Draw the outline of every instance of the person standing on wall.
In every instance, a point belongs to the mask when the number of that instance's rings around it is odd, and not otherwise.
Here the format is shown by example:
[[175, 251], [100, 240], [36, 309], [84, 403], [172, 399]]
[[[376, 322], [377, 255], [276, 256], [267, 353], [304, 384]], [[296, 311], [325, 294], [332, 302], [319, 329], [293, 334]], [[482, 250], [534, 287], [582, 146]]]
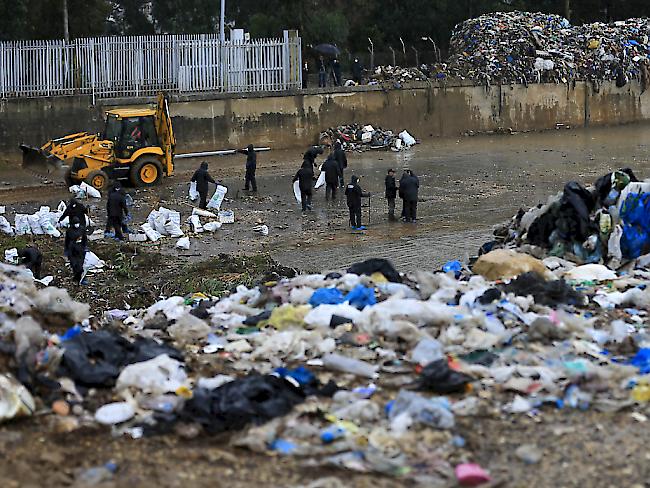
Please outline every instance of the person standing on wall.
[[319, 56], [318, 65], [319, 87], [319, 88], [323, 88], [327, 86], [327, 68], [323, 55]]
[[342, 86], [343, 83], [342, 80], [341, 66], [339, 61], [338, 58], [334, 58], [332, 62], [332, 67], [334, 86]]
[[355, 58], [352, 67], [352, 71], [353, 81], [358, 85], [362, 84], [363, 71], [363, 67], [358, 58]]
[[208, 187], [209, 183], [217, 184], [208, 172], [208, 163], [204, 161], [201, 163], [200, 168], [196, 170], [191, 180], [192, 182], [196, 182], [197, 190], [199, 194], [200, 198], [200, 203], [199, 208], [203, 209], [207, 209], [207, 201]]
[[394, 213], [395, 209], [395, 203], [397, 195], [397, 188], [395, 178], [395, 173], [393, 169], [389, 169], [387, 175], [385, 179], [385, 196], [387, 200], [388, 206], [388, 217], [391, 222], [396, 220]]
[[237, 151], [242, 154], [247, 155], [246, 165], [245, 184], [244, 190], [248, 192], [251, 187], [253, 192], [257, 192], [256, 174], [257, 158], [255, 150], [253, 144], [248, 144], [247, 149], [239, 150]]
[[339, 180], [340, 187], [343, 188], [345, 187], [344, 176], [344, 171], [348, 166], [348, 162], [347, 157], [343, 148], [340, 140], [337, 140], [335, 144], [333, 153], [334, 157], [338, 164], [340, 173]]

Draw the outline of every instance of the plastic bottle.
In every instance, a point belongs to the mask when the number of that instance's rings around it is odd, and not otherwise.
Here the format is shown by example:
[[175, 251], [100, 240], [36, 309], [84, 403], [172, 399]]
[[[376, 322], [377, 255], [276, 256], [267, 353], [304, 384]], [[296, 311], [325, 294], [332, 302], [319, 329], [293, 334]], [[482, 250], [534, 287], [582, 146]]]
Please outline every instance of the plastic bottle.
[[76, 481], [83, 486], [93, 486], [109, 480], [113, 478], [114, 474], [117, 469], [117, 465], [113, 462], [108, 462], [103, 466], [93, 467], [81, 472], [77, 477]]
[[411, 356], [412, 361], [421, 365], [425, 366], [433, 362], [444, 358], [443, 346], [436, 339], [425, 338], [420, 341], [412, 351]]
[[347, 432], [345, 428], [338, 425], [334, 425], [329, 428], [322, 431], [320, 436], [323, 443], [328, 444], [338, 439], [345, 437]]
[[323, 366], [329, 369], [342, 372], [370, 378], [375, 378], [377, 375], [377, 367], [360, 360], [343, 356], [338, 354], [328, 354], [322, 358]]

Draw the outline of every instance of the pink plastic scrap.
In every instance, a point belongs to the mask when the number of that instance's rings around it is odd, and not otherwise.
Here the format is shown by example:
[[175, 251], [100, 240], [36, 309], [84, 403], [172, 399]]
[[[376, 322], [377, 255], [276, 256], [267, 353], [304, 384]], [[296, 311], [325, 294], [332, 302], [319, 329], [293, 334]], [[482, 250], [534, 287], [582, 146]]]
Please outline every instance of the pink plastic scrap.
[[457, 465], [455, 469], [455, 473], [458, 481], [461, 486], [477, 486], [490, 481], [491, 479], [487, 472], [477, 464], [466, 463]]

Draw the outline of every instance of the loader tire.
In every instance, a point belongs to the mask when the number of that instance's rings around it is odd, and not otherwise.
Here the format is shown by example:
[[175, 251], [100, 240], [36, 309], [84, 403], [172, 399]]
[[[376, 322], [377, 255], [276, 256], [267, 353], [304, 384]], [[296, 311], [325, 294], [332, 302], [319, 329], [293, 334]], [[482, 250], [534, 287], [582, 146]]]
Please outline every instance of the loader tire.
[[109, 179], [108, 175], [104, 171], [100, 170], [96, 170], [91, 172], [90, 172], [85, 181], [91, 186], [100, 191], [104, 190], [108, 187]]
[[64, 175], [64, 182], [68, 188], [76, 184], [77, 184], [73, 178], [72, 179], [71, 169], [67, 169]]
[[146, 156], [137, 159], [130, 169], [130, 180], [133, 185], [137, 187], [148, 187], [156, 185], [160, 180], [162, 176], [162, 167], [160, 163], [156, 158]]

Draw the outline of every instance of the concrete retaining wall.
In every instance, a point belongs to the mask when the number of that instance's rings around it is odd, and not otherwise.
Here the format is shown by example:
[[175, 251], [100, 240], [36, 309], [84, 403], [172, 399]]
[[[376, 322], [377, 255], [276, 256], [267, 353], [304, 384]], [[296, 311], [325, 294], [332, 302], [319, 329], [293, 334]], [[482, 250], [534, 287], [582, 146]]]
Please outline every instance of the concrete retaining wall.
[[[350, 122], [368, 123], [396, 130], [407, 129], [419, 138], [455, 136], [466, 131], [478, 132], [507, 127], [517, 131], [552, 129], [559, 123], [575, 126], [621, 124], [648, 120], [650, 116], [650, 93], [643, 93], [637, 82], [618, 89], [613, 83], [604, 83], [597, 91], [588, 82], [571, 85], [542, 84], [538, 85], [508, 85], [488, 87], [466, 86], [441, 86], [419, 83], [400, 90], [385, 90], [379, 87], [346, 88], [336, 92], [311, 90], [292, 93], [249, 96], [200, 95], [177, 96], [171, 99], [170, 108], [177, 136], [179, 152], [241, 147], [251, 142], [276, 148], [290, 148], [314, 143], [322, 129]], [[19, 157], [18, 144], [22, 142], [38, 145], [51, 138], [83, 130], [100, 131], [103, 126], [103, 111], [109, 108], [141, 105], [152, 101], [145, 99], [99, 100], [95, 106], [88, 96], [0, 100], [0, 158], [11, 160]]]

